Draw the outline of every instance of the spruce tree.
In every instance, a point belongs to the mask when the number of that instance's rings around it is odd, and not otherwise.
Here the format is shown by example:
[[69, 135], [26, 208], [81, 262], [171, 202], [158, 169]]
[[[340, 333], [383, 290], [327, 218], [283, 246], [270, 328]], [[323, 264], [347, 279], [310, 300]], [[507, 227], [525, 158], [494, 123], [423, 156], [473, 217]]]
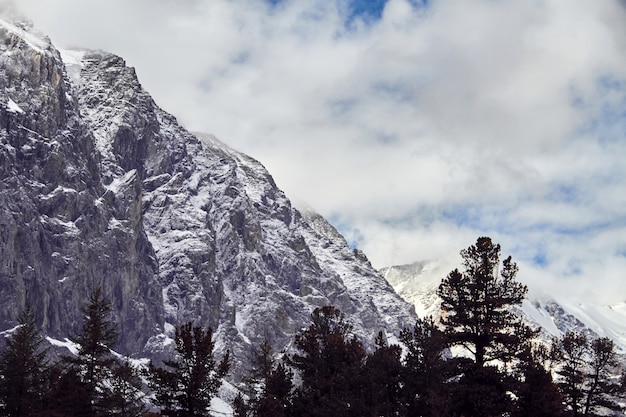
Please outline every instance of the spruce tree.
[[527, 293], [527, 287], [516, 281], [517, 265], [508, 257], [500, 264], [500, 245], [492, 243], [489, 237], [480, 237], [475, 244], [462, 251], [464, 271], [456, 269], [448, 274], [439, 286], [438, 294], [442, 300], [442, 323], [445, 327], [449, 342], [453, 346], [462, 346], [472, 353], [476, 366], [481, 367], [493, 361], [509, 362], [524, 350], [524, 344], [534, 336], [533, 332], [526, 326], [510, 311], [510, 307], [521, 304]]
[[517, 365], [518, 381], [514, 392], [517, 398], [515, 409], [513, 417], [550, 417], [561, 416], [565, 410], [563, 403], [563, 398], [558, 389], [552, 377], [552, 373], [546, 367], [545, 362], [548, 356], [545, 345], [538, 345], [533, 348], [529, 347], [526, 350], [521, 356], [521, 362]]
[[246, 413], [250, 410], [252, 416], [259, 417], [280, 417], [287, 416], [291, 409], [292, 402], [291, 402], [293, 386], [293, 372], [283, 363], [277, 363], [268, 340], [264, 340], [260, 346], [259, 351], [254, 360], [253, 366], [250, 377], [247, 382], [251, 387], [249, 395], [250, 399], [248, 404], [240, 397], [236, 405], [238, 414]]
[[43, 346], [44, 340], [40, 333], [36, 324], [36, 318], [35, 311], [28, 304], [19, 317], [18, 326], [6, 341], [6, 345], [0, 357], [0, 403], [0, 415], [20, 417], [25, 416], [40, 416], [45, 390], [46, 371], [48, 366], [47, 351]]
[[375, 340], [376, 350], [367, 356], [367, 360], [363, 369], [363, 374], [362, 378], [364, 382], [365, 388], [363, 399], [364, 403], [369, 415], [389, 417], [399, 415], [404, 409], [403, 404], [401, 399], [403, 382], [402, 379], [402, 350], [400, 346], [395, 344], [389, 344], [383, 332], [380, 331]]
[[557, 364], [558, 385], [572, 416], [587, 416], [602, 413], [621, 411], [621, 407], [616, 400], [621, 393], [621, 386], [614, 376], [619, 374], [619, 364], [615, 350], [614, 342], [607, 338], [597, 338], [591, 341], [582, 333], [568, 332], [560, 339], [554, 340], [552, 347]]
[[412, 329], [404, 329], [400, 335], [400, 340], [405, 347], [405, 354], [402, 372], [402, 399], [407, 415], [433, 416], [442, 416], [447, 414], [451, 405], [451, 395], [453, 388], [453, 382], [446, 382], [462, 372], [457, 369], [460, 361], [452, 358], [443, 358], [446, 350], [446, 339], [444, 334], [438, 327], [432, 317], [418, 319]]
[[309, 328], [297, 334], [295, 340], [295, 346], [299, 352], [293, 355], [290, 362], [300, 373], [302, 383], [294, 398], [294, 414], [305, 417], [348, 416], [360, 416], [365, 415], [362, 398], [363, 389], [362, 368], [366, 358], [366, 353], [361, 343], [356, 337], [351, 335], [352, 326], [346, 322], [342, 313], [332, 305], [314, 309], [312, 316], [312, 323]]
[[117, 342], [119, 334], [117, 326], [112, 317], [111, 303], [104, 297], [100, 288], [96, 288], [89, 296], [87, 301], [82, 310], [85, 316], [80, 333], [72, 337], [72, 341], [79, 345], [78, 356], [63, 356], [63, 361], [75, 368], [76, 373], [80, 378], [85, 387], [89, 400], [91, 410], [89, 415], [101, 415], [107, 413], [110, 397], [110, 386], [111, 370], [117, 362], [111, 351]]
[[214, 356], [214, 343], [212, 339], [213, 333], [211, 328], [204, 330], [199, 326], [195, 326], [190, 322], [176, 329], [175, 336], [175, 346], [176, 354], [175, 358], [163, 361], [164, 367], [156, 367], [151, 363], [148, 371], [149, 385], [155, 395], [155, 403], [161, 407], [163, 415], [174, 417], [193, 417], [207, 415], [211, 400], [216, 394], [229, 367], [229, 356], [228, 351], [218, 364]]

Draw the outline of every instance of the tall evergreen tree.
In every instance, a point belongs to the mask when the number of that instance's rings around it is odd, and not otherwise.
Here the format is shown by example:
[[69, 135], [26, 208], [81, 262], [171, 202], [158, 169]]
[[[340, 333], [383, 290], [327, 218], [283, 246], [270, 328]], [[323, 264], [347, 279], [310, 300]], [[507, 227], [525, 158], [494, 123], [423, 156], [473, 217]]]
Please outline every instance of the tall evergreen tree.
[[193, 417], [206, 415], [212, 399], [216, 394], [221, 384], [221, 379], [228, 373], [229, 363], [229, 356], [228, 352], [218, 364], [214, 356], [214, 343], [212, 339], [213, 333], [211, 328], [204, 330], [199, 326], [195, 326], [190, 322], [176, 329], [175, 336], [175, 342], [176, 358], [163, 361], [165, 368], [156, 367], [151, 363], [148, 371], [149, 385], [155, 395], [155, 401], [162, 409], [162, 415], [176, 417]]
[[586, 336], [582, 333], [568, 332], [560, 340], [553, 340], [552, 350], [554, 358], [560, 365], [557, 369], [557, 373], [559, 377], [558, 385], [572, 416], [578, 416], [582, 415], [585, 379], [585, 356], [587, 355], [588, 341]]
[[297, 334], [295, 340], [295, 345], [299, 352], [292, 356], [291, 363], [300, 373], [302, 384], [297, 391], [294, 400], [294, 414], [305, 417], [348, 416], [362, 416], [367, 414], [363, 410], [363, 402], [361, 397], [363, 392], [362, 367], [365, 362], [366, 354], [360, 341], [351, 335], [352, 326], [346, 322], [342, 313], [333, 306], [325, 306], [314, 310], [312, 314], [312, 323], [309, 328]]
[[544, 364], [547, 353], [544, 345], [539, 345], [534, 348], [528, 347], [521, 357], [521, 361], [517, 366], [517, 370], [519, 379], [516, 385], [515, 394], [517, 398], [515, 409], [513, 417], [550, 417], [561, 416], [565, 410], [563, 403], [563, 399], [556, 385], [553, 380], [551, 372], [547, 370]]
[[614, 342], [608, 338], [604, 337], [595, 339], [590, 344], [589, 349], [590, 355], [588, 365], [588, 371], [586, 375], [588, 381], [584, 406], [584, 411], [585, 415], [593, 415], [602, 409], [621, 412], [623, 410], [616, 400], [616, 397], [621, 394], [621, 388], [619, 382], [615, 381], [614, 375], [618, 369], [619, 363], [615, 349]]
[[463, 270], [454, 269], [439, 285], [438, 294], [442, 301], [442, 315], [441, 322], [444, 327], [447, 344], [451, 347], [462, 347], [473, 356], [473, 362], [464, 365], [454, 385], [450, 387], [454, 412], [465, 417], [476, 416], [498, 416], [513, 413], [516, 405], [508, 393], [515, 391], [516, 381], [511, 371], [520, 360], [536, 333], [515, 316], [510, 307], [521, 304], [527, 293], [527, 287], [516, 281], [517, 267], [510, 256], [500, 262], [500, 245], [493, 243], [489, 237], [479, 237], [475, 244], [461, 251]]
[[619, 374], [619, 365], [615, 350], [614, 342], [607, 338], [598, 338], [591, 341], [582, 333], [568, 332], [560, 339], [553, 341], [553, 352], [558, 365], [556, 371], [559, 377], [558, 383], [571, 415], [576, 416], [593, 416], [622, 410], [616, 399], [621, 393], [621, 385], [613, 375]]
[[[268, 340], [264, 340], [260, 347], [253, 364], [250, 377], [247, 382], [252, 388], [248, 405], [252, 416], [259, 417], [280, 417], [287, 416], [291, 410], [293, 385], [292, 381], [293, 377], [293, 372], [283, 363], [277, 363]], [[246, 412], [243, 397], [238, 400], [237, 409], [239, 414]]]
[[401, 393], [403, 384], [402, 377], [402, 350], [400, 346], [395, 344], [390, 345], [382, 331], [377, 336], [375, 340], [376, 350], [367, 356], [367, 360], [363, 370], [363, 377], [365, 391], [363, 401], [370, 415], [374, 416], [389, 417], [399, 415], [404, 410]]
[[500, 245], [492, 243], [489, 237], [480, 237], [475, 244], [462, 251], [464, 271], [455, 270], [449, 273], [439, 286], [438, 293], [442, 300], [442, 323], [445, 327], [450, 344], [464, 347], [473, 354], [475, 363], [480, 368], [493, 361], [509, 362], [524, 350], [524, 344], [533, 336], [533, 332], [526, 326], [510, 311], [509, 307], [521, 304], [527, 293], [527, 287], [516, 281], [517, 265], [508, 257], [500, 264]]
[[142, 381], [138, 371], [128, 359], [120, 363], [117, 363], [112, 369], [110, 381], [110, 397], [108, 403], [108, 415], [112, 416], [127, 417], [138, 417], [143, 416], [146, 410], [144, 399], [145, 395], [142, 391]]
[[0, 411], [0, 415], [19, 417], [26, 416], [40, 416], [45, 390], [46, 371], [48, 366], [47, 351], [43, 346], [44, 341], [36, 324], [36, 313], [28, 304], [18, 319], [18, 326], [6, 341], [6, 345], [0, 357]]
[[404, 329], [400, 335], [400, 340], [406, 349], [403, 367], [403, 373], [402, 396], [407, 415], [433, 416], [431, 417], [448, 415], [451, 404], [451, 394], [454, 387], [452, 382], [446, 382], [462, 372], [457, 369], [459, 361], [455, 359], [444, 359], [444, 353], [446, 349], [446, 339], [444, 334], [437, 326], [433, 318], [429, 317], [424, 319], [418, 319], [413, 329]]
[[106, 415], [111, 395], [110, 388], [111, 369], [117, 363], [112, 351], [117, 341], [119, 334], [116, 324], [111, 316], [112, 311], [110, 302], [104, 296], [99, 287], [91, 292], [82, 310], [85, 316], [80, 333], [72, 337], [72, 341], [79, 345], [78, 356], [64, 356], [63, 360], [75, 368], [85, 386], [91, 407], [90, 415]]

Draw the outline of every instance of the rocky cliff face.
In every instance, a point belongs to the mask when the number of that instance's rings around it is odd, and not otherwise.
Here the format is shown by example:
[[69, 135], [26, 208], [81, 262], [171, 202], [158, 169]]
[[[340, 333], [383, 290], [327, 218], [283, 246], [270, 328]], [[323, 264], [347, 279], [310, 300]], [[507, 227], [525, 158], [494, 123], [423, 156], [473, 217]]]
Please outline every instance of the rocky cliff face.
[[113, 301], [120, 327], [125, 336], [122, 342], [129, 352], [140, 352], [155, 325], [162, 322], [163, 310], [157, 276], [158, 265], [142, 224], [141, 207], [141, 184], [138, 180], [130, 181], [114, 190], [107, 186], [101, 174], [101, 156], [96, 148], [93, 134], [78, 110], [76, 93], [69, 83], [60, 55], [45, 38], [31, 31], [27, 24], [2, 21], [0, 27], [0, 244], [0, 322], [5, 327], [10, 325], [27, 301], [37, 308], [44, 330], [53, 335], [69, 335], [82, 320], [80, 308], [88, 293], [96, 286], [101, 286]]
[[400, 298], [361, 252], [350, 249], [340, 235], [319, 216], [308, 213], [306, 222], [259, 162], [231, 149], [211, 136], [194, 136], [181, 127], [172, 116], [160, 109], [142, 88], [134, 72], [121, 58], [104, 52], [56, 51], [49, 41], [26, 25], [2, 20], [0, 26], [0, 323], [4, 329], [12, 325], [18, 312], [28, 300], [36, 306], [46, 332], [57, 337], [68, 336], [81, 320], [80, 306], [91, 289], [99, 284], [112, 302], [123, 336], [119, 350], [137, 355], [156, 354], [167, 345], [175, 326], [190, 321], [215, 328], [219, 349], [230, 349], [238, 360], [234, 377], [242, 372], [253, 348], [266, 338], [277, 348], [286, 347], [295, 333], [307, 324], [313, 308], [331, 304], [340, 308], [354, 325], [356, 333], [370, 340], [381, 329], [394, 336], [403, 327], [412, 325], [416, 316], [411, 306]]

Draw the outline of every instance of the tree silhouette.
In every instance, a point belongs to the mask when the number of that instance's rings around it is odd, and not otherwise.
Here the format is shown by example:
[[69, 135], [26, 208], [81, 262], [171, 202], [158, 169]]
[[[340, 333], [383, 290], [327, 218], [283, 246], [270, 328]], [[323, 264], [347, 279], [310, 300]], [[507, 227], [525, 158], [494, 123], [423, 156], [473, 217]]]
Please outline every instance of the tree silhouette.
[[446, 348], [446, 339], [444, 334], [437, 326], [433, 318], [429, 317], [424, 319], [418, 319], [413, 329], [404, 329], [400, 335], [400, 339], [406, 350], [403, 367], [403, 399], [408, 415], [435, 416], [445, 416], [451, 405], [451, 395], [454, 387], [452, 383], [446, 382], [462, 371], [457, 371], [458, 361], [452, 358], [444, 359], [444, 352]]
[[598, 338], [591, 341], [582, 333], [568, 332], [560, 339], [553, 340], [552, 351], [557, 364], [558, 385], [572, 416], [586, 416], [595, 415], [600, 411], [620, 411], [621, 408], [615, 399], [620, 394], [621, 388], [619, 381], [614, 381], [613, 374], [618, 372], [618, 363], [615, 350], [614, 342], [607, 338]]
[[229, 363], [229, 356], [228, 351], [218, 365], [214, 357], [214, 343], [212, 339], [213, 333], [211, 327], [205, 331], [199, 326], [194, 327], [190, 321], [176, 329], [175, 336], [175, 342], [176, 358], [163, 361], [165, 368], [156, 367], [151, 363], [148, 371], [149, 385], [155, 395], [155, 403], [161, 407], [163, 416], [188, 417], [203, 416], [207, 414], [211, 400], [216, 394], [221, 384], [221, 379], [228, 373]]
[[293, 372], [283, 363], [277, 363], [272, 350], [271, 346], [266, 339], [260, 346], [259, 351], [254, 359], [250, 377], [246, 381], [250, 388], [250, 399], [247, 405], [240, 395], [235, 405], [238, 414], [245, 414], [250, 409], [251, 415], [257, 417], [283, 417], [288, 415], [291, 409], [292, 402], [293, 378]]
[[128, 359], [120, 363], [117, 363], [112, 369], [110, 383], [110, 396], [108, 406], [108, 413], [110, 416], [131, 417], [136, 417], [143, 416], [146, 410], [144, 399], [145, 396], [142, 391], [142, 381], [138, 371]]
[[293, 386], [292, 382], [293, 374], [291, 370], [283, 363], [279, 363], [270, 370], [264, 382], [264, 388], [260, 396], [255, 402], [253, 416], [258, 417], [287, 417], [291, 409], [291, 399]]
[[110, 389], [111, 369], [117, 361], [111, 351], [117, 342], [119, 334], [117, 327], [111, 316], [112, 311], [110, 302], [104, 297], [99, 287], [90, 293], [87, 301], [82, 310], [85, 316], [80, 333], [71, 338], [79, 347], [77, 356], [63, 356], [63, 361], [75, 368], [76, 373], [80, 378], [85, 387], [91, 408], [92, 415], [104, 414], [108, 410], [111, 393]]
[[363, 403], [361, 396], [363, 392], [363, 383], [361, 370], [366, 358], [366, 353], [360, 341], [351, 335], [352, 326], [347, 323], [339, 310], [331, 306], [325, 306], [314, 310], [312, 314], [312, 323], [309, 328], [297, 334], [295, 338], [295, 346], [300, 351], [292, 356], [291, 363], [299, 371], [302, 382], [294, 399], [294, 414], [302, 416], [358, 416], [365, 415], [362, 409]]
[[27, 305], [18, 319], [19, 325], [6, 341], [6, 345], [0, 357], [0, 400], [2, 404], [0, 408], [0, 415], [14, 416], [18, 417], [27, 416], [39, 416], [41, 410], [48, 364], [47, 356], [47, 350], [42, 346], [44, 341], [36, 325], [36, 315], [31, 306]]
[[474, 355], [475, 364], [479, 367], [496, 360], [507, 362], [523, 351], [525, 343], [535, 334], [510, 311], [509, 307], [521, 304], [527, 293], [527, 287], [515, 280], [518, 268], [509, 255], [500, 265], [500, 245], [492, 243], [489, 237], [479, 237], [475, 245], [461, 251], [464, 268], [462, 272], [457, 269], [449, 273], [439, 286], [438, 293], [442, 300], [442, 321], [450, 344], [463, 346]]
[[404, 408], [402, 401], [403, 373], [402, 360], [402, 350], [400, 346], [395, 344], [389, 344], [383, 332], [381, 330], [375, 340], [376, 350], [367, 356], [367, 360], [363, 369], [364, 392], [363, 401], [370, 415], [377, 416], [393, 416], [400, 415]]
[[547, 348], [543, 345], [538, 345], [533, 348], [529, 347], [526, 350], [521, 356], [521, 361], [517, 366], [517, 370], [519, 378], [516, 386], [515, 393], [517, 398], [515, 410], [513, 414], [514, 417], [548, 417], [561, 416], [565, 409], [562, 396], [553, 380], [551, 372], [545, 368], [544, 363], [548, 355]]

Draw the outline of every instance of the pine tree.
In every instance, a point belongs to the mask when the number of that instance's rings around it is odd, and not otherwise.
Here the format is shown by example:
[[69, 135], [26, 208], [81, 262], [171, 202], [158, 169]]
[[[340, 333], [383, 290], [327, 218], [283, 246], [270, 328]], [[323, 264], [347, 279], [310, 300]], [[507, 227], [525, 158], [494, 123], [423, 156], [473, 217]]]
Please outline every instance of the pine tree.
[[418, 319], [413, 329], [404, 329], [400, 335], [400, 340], [406, 349], [402, 371], [403, 401], [408, 415], [433, 416], [442, 416], [447, 414], [451, 405], [452, 382], [445, 382], [462, 372], [457, 369], [460, 362], [454, 359], [444, 359], [444, 354], [446, 347], [446, 339], [444, 333], [437, 327], [432, 316], [424, 319]]
[[[252, 388], [250, 395], [250, 400], [247, 406], [250, 410], [252, 415], [256, 417], [276, 417], [287, 416], [290, 411], [292, 405], [291, 401], [293, 386], [292, 380], [293, 376], [293, 372], [283, 363], [277, 363], [268, 340], [264, 340], [254, 361], [253, 368], [247, 382]], [[247, 412], [245, 403], [242, 396], [237, 405], [239, 413]]]
[[523, 355], [536, 333], [515, 316], [510, 307], [521, 304], [527, 294], [527, 287], [516, 281], [517, 267], [510, 256], [500, 262], [500, 244], [494, 244], [489, 237], [478, 237], [476, 244], [460, 252], [463, 259], [463, 272], [456, 269], [449, 273], [439, 286], [438, 294], [442, 300], [442, 315], [441, 322], [444, 327], [447, 344], [451, 347], [462, 347], [473, 356], [473, 362], [462, 364], [456, 383], [450, 386], [454, 412], [465, 417], [476, 416], [498, 416], [513, 413], [516, 405], [508, 393], [514, 391], [517, 383], [511, 371], [521, 360]]
[[90, 415], [101, 415], [107, 412], [111, 395], [109, 381], [111, 377], [111, 369], [116, 364], [116, 360], [111, 351], [116, 344], [119, 333], [116, 325], [111, 316], [112, 311], [110, 302], [105, 299], [100, 288], [96, 288], [90, 294], [86, 303], [81, 310], [86, 315], [79, 335], [72, 337], [72, 341], [79, 345], [78, 356], [63, 356], [64, 361], [75, 369], [86, 389], [91, 407]]
[[401, 398], [402, 384], [402, 362], [401, 364], [402, 351], [401, 347], [395, 344], [389, 345], [385, 336], [381, 330], [375, 340], [376, 350], [367, 356], [367, 360], [363, 369], [363, 380], [365, 385], [364, 398], [363, 397], [364, 405], [370, 415], [389, 417], [399, 415], [403, 408]]
[[557, 370], [557, 373], [560, 377], [558, 383], [561, 392], [570, 411], [573, 416], [578, 416], [582, 415], [585, 379], [585, 356], [587, 355], [588, 341], [586, 336], [582, 333], [568, 332], [560, 340], [554, 340], [552, 345], [553, 355], [560, 366]]
[[527, 293], [527, 287], [515, 280], [518, 268], [509, 255], [500, 265], [500, 245], [492, 243], [489, 237], [479, 237], [475, 245], [461, 251], [464, 268], [463, 273], [456, 269], [448, 274], [439, 287], [438, 294], [442, 300], [442, 323], [445, 327], [450, 344], [464, 347], [473, 354], [476, 366], [480, 367], [497, 360], [507, 363], [523, 351], [525, 345], [535, 334], [510, 311], [509, 307], [521, 304]]
[[233, 417], [247, 417], [250, 411], [250, 407], [245, 399], [241, 393], [239, 392], [235, 398], [232, 403], [233, 413]]
[[275, 359], [272, 350], [272, 348], [268, 340], [264, 340], [259, 347], [252, 360], [252, 366], [248, 375], [243, 381], [245, 385], [246, 389], [245, 393], [252, 408], [265, 389], [267, 379], [271, 373], [275, 366]]
[[293, 355], [290, 362], [299, 372], [303, 383], [297, 391], [294, 400], [294, 414], [301, 416], [364, 416], [362, 396], [363, 391], [362, 368], [366, 358], [366, 354], [360, 341], [351, 335], [352, 326], [345, 321], [342, 313], [333, 306], [325, 306], [314, 310], [312, 314], [312, 323], [309, 328], [297, 334], [295, 340], [295, 345], [299, 352]]
[[125, 361], [117, 364], [113, 367], [110, 382], [110, 397], [108, 403], [108, 415], [112, 416], [129, 417], [138, 417], [144, 415], [146, 408], [144, 401], [145, 396], [142, 391], [142, 381], [138, 371], [127, 358]]
[[515, 391], [517, 399], [515, 408], [514, 417], [550, 417], [561, 416], [564, 412], [563, 399], [556, 385], [553, 380], [551, 372], [545, 368], [544, 362], [548, 355], [544, 345], [539, 345], [532, 349], [528, 347], [521, 357], [521, 361], [517, 367], [518, 375], [519, 379]]
[[601, 409], [616, 411], [622, 411], [622, 409], [615, 399], [620, 393], [620, 387], [619, 382], [614, 382], [613, 373], [617, 370], [619, 363], [615, 350], [614, 342], [608, 338], [604, 337], [595, 339], [591, 342], [589, 347], [590, 356], [588, 364], [589, 370], [586, 375], [588, 381], [584, 406], [584, 415], [592, 415]]
[[264, 382], [264, 388], [262, 394], [255, 403], [253, 416], [258, 417], [287, 417], [291, 409], [291, 400], [293, 385], [292, 383], [293, 373], [284, 363], [280, 363], [270, 370]]
[[560, 339], [554, 340], [552, 345], [553, 353], [558, 365], [556, 371], [559, 376], [558, 385], [572, 416], [590, 416], [600, 412], [619, 411], [622, 409], [615, 398], [621, 394], [621, 387], [619, 381], [614, 381], [613, 374], [619, 374], [618, 363], [615, 350], [614, 342], [607, 338], [598, 338], [591, 341], [582, 333], [568, 332]]
[[2, 404], [0, 415], [20, 417], [25, 416], [39, 416], [45, 392], [46, 371], [48, 366], [47, 351], [42, 345], [44, 341], [37, 327], [35, 311], [28, 304], [18, 319], [19, 325], [6, 341], [6, 345], [0, 358], [0, 400]]
[[212, 339], [213, 333], [211, 327], [205, 331], [199, 326], [195, 326], [190, 322], [176, 329], [175, 336], [175, 342], [176, 358], [163, 361], [165, 368], [156, 367], [151, 363], [148, 371], [149, 385], [155, 395], [155, 401], [162, 409], [162, 414], [166, 416], [179, 417], [193, 417], [206, 415], [212, 399], [221, 385], [221, 381], [228, 371], [229, 365], [229, 356], [228, 351], [218, 365], [214, 357], [214, 343]]

